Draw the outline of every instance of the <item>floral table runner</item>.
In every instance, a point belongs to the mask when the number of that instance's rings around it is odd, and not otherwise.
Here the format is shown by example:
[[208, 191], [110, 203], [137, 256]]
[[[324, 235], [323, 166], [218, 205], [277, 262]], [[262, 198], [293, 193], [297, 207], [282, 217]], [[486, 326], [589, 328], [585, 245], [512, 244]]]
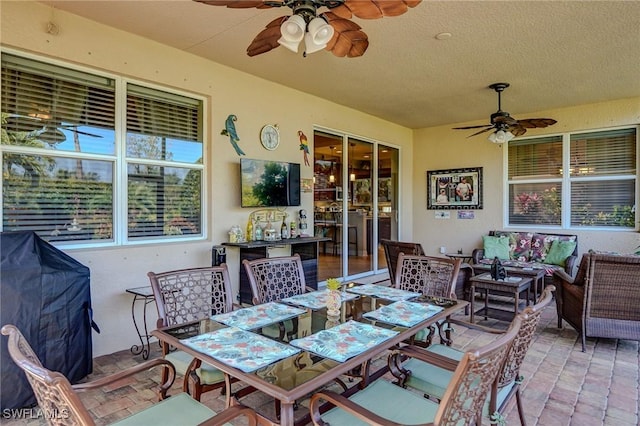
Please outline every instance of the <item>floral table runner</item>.
[[228, 365], [246, 372], [251, 372], [300, 352], [299, 349], [278, 342], [260, 335], [233, 327], [229, 327], [182, 340], [184, 344], [194, 349]]
[[[305, 307], [314, 310], [322, 309], [326, 307], [327, 296], [329, 292], [328, 288], [316, 291], [302, 294], [283, 299], [282, 302], [288, 303], [293, 305]], [[344, 292], [340, 292], [342, 302], [344, 302], [358, 298], [359, 295], [352, 293]]]
[[353, 321], [349, 321], [326, 330], [323, 330], [309, 336], [303, 338], [292, 340], [289, 344], [339, 362], [343, 362], [348, 359], [395, 336], [399, 332]]
[[406, 327], [411, 327], [420, 322], [438, 313], [444, 309], [443, 307], [426, 304], [407, 301], [399, 301], [379, 308], [374, 311], [365, 313], [363, 316], [368, 319]]
[[212, 320], [245, 330], [249, 330], [262, 327], [304, 314], [307, 310], [275, 302], [269, 302], [267, 303], [237, 310], [230, 312], [216, 315], [211, 317]]
[[422, 293], [407, 291], [385, 286], [373, 284], [363, 284], [365, 285], [355, 286], [346, 290], [349, 292], [372, 297], [394, 301], [407, 300], [420, 296]]

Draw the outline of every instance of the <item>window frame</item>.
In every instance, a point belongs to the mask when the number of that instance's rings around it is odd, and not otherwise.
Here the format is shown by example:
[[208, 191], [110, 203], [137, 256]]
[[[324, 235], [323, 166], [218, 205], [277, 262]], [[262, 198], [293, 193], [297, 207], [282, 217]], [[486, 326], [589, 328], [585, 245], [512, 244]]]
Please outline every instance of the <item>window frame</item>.
[[[562, 137], [562, 149], [561, 158], [563, 170], [570, 170], [571, 142], [571, 137], [576, 135], [597, 133], [611, 131], [634, 129], [636, 138], [635, 143], [636, 157], [635, 174], [622, 175], [588, 176], [573, 176], [569, 173], [563, 173], [558, 177], [533, 177], [529, 179], [509, 179], [509, 153], [508, 144], [504, 144], [503, 153], [503, 227], [508, 228], [549, 229], [580, 231], [607, 231], [619, 232], [640, 231], [640, 216], [639, 212], [640, 198], [640, 125], [621, 125], [619, 126], [541, 135], [514, 139], [513, 142], [556, 137]], [[612, 226], [576, 226], [571, 224], [572, 201], [571, 196], [571, 184], [578, 182], [611, 181], [633, 180], [635, 184], [634, 205], [634, 227]], [[561, 183], [561, 189], [560, 197], [561, 203], [561, 214], [560, 225], [540, 224], [519, 224], [510, 222], [510, 190], [512, 185], [530, 183]]]
[[[209, 210], [206, 194], [208, 194], [208, 164], [209, 160], [208, 125], [207, 119], [209, 106], [208, 96], [127, 77], [116, 73], [97, 70], [92, 68], [11, 49], [1, 48], [0, 54], [6, 54], [44, 63], [113, 80], [115, 84], [114, 154], [76, 153], [78, 152], [57, 151], [45, 148], [35, 148], [0, 144], [0, 162], [3, 153], [42, 155], [57, 158], [77, 158], [85, 160], [98, 160], [111, 162], [113, 170], [112, 192], [113, 190], [112, 238], [105, 240], [90, 240], [52, 241], [51, 244], [69, 249], [135, 246], [163, 243], [180, 243], [206, 240], [209, 231], [207, 218]], [[202, 151], [202, 160], [201, 164], [176, 161], [159, 161], [152, 159], [127, 157], [127, 88], [129, 84], [191, 99], [200, 103], [201, 109], [200, 124]], [[168, 167], [174, 167], [201, 171], [200, 201], [200, 234], [168, 235], [145, 237], [129, 236], [128, 223], [128, 186], [129, 180], [127, 169], [129, 164], [143, 164]], [[4, 219], [4, 196], [0, 203], [0, 214]], [[0, 180], [0, 191], [5, 183]], [[3, 230], [3, 219], [0, 223], [0, 230]]]

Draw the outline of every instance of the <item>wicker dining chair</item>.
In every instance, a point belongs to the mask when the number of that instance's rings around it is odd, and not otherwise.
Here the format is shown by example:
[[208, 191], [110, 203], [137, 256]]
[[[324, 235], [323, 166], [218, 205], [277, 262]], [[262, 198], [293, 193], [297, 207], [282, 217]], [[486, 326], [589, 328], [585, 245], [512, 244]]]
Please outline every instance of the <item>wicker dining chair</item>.
[[[398, 384], [404, 387], [408, 387], [418, 390], [430, 398], [442, 399], [453, 376], [458, 363], [465, 353], [449, 346], [435, 344], [426, 349], [413, 347], [405, 347], [393, 353], [389, 358], [389, 366], [393, 375], [398, 378]], [[507, 355], [505, 363], [491, 389], [491, 394], [484, 407], [483, 414], [489, 417], [492, 422], [500, 423], [506, 407], [511, 398], [515, 396], [521, 424], [526, 425], [520, 392], [520, 385], [522, 378], [520, 374], [520, 368], [530, 346], [543, 310], [551, 303], [555, 287], [551, 285], [545, 288], [537, 304], [527, 307], [519, 315], [522, 320], [522, 324], [516, 337]], [[504, 330], [499, 330], [461, 321], [454, 321], [453, 323], [494, 335], [504, 334]]]
[[81, 384], [72, 385], [63, 374], [46, 369], [20, 331], [13, 325], [7, 324], [1, 328], [2, 334], [8, 336], [8, 350], [12, 359], [24, 372], [34, 392], [40, 408], [47, 415], [42, 417], [52, 426], [66, 426], [71, 425], [92, 426], [97, 424], [77, 393], [105, 387], [138, 373], [143, 372], [155, 367], [160, 367], [166, 371], [166, 380], [161, 382], [157, 391], [159, 402], [137, 412], [112, 424], [117, 425], [152, 425], [156, 426], [193, 425], [220, 426], [240, 416], [246, 417], [249, 425], [257, 426], [257, 415], [253, 410], [238, 404], [223, 411], [218, 414], [206, 406], [192, 398], [185, 392], [166, 398], [166, 393], [175, 380], [175, 367], [165, 359], [153, 359], [114, 374]]
[[[157, 327], [167, 327], [191, 321], [204, 319], [216, 314], [230, 312], [233, 308], [233, 301], [232, 292], [228, 270], [226, 264], [218, 266], [175, 270], [157, 273], [153, 272], [148, 273], [158, 312]], [[199, 401], [202, 393], [225, 386], [224, 374], [214, 367], [201, 361], [182, 351], [170, 351], [168, 345], [163, 345], [163, 356], [173, 363], [180, 374], [184, 374], [183, 391], [192, 394], [195, 399]]]
[[[484, 402], [504, 363], [508, 351], [519, 330], [521, 322], [520, 316], [515, 318], [508, 331], [490, 343], [476, 350], [465, 353], [456, 368], [454, 374], [440, 403], [424, 398], [412, 391], [393, 384], [383, 378], [378, 379], [363, 389], [348, 397], [329, 391], [322, 391], [313, 395], [310, 402], [311, 417], [314, 425], [397, 425], [401, 424], [424, 425], [466, 425], [478, 420]], [[336, 407], [324, 413], [323, 400]]]
[[424, 251], [420, 243], [396, 241], [387, 239], [380, 239], [380, 243], [383, 247], [384, 252], [390, 279], [391, 285], [395, 284], [397, 264], [399, 254], [402, 253], [413, 255], [425, 255]]

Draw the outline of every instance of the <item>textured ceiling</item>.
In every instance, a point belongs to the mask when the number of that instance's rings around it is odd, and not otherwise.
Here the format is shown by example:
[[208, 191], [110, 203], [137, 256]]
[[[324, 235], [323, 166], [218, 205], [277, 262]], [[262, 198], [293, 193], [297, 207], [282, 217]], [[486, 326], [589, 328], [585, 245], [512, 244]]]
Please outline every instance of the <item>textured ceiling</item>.
[[[640, 96], [640, 1], [425, 1], [404, 15], [373, 20], [354, 19], [369, 36], [370, 47], [361, 58], [339, 58], [324, 50], [305, 57], [281, 47], [251, 58], [244, 53], [254, 37], [276, 17], [290, 14], [289, 8], [257, 9], [233, 9], [206, 5], [187, 0], [161, 1], [42, 1], [49, 5], [128, 32], [134, 33], [257, 76], [294, 88], [411, 128], [418, 128], [488, 119], [497, 108], [497, 96], [487, 85], [505, 80], [511, 84], [502, 97], [502, 109], [519, 119], [536, 117], [536, 111]], [[434, 36], [444, 32], [452, 33], [449, 39], [439, 40]]]

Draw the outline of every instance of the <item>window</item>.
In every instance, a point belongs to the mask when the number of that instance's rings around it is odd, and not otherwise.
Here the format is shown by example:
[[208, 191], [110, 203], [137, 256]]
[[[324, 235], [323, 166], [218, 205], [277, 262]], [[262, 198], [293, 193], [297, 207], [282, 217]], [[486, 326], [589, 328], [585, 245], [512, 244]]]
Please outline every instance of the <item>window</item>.
[[637, 186], [637, 127], [518, 140], [508, 144], [508, 225], [536, 225], [569, 228], [614, 228], [635, 229], [635, 205]]
[[[202, 222], [203, 143], [202, 100], [130, 83], [120, 78], [98, 75], [8, 54], [2, 54], [2, 130], [0, 147], [3, 175], [2, 230], [32, 230], [50, 242], [81, 244], [123, 244], [148, 240], [186, 238], [203, 235]], [[117, 106], [118, 98], [127, 103]], [[122, 111], [122, 119], [117, 119], [118, 111]]]

